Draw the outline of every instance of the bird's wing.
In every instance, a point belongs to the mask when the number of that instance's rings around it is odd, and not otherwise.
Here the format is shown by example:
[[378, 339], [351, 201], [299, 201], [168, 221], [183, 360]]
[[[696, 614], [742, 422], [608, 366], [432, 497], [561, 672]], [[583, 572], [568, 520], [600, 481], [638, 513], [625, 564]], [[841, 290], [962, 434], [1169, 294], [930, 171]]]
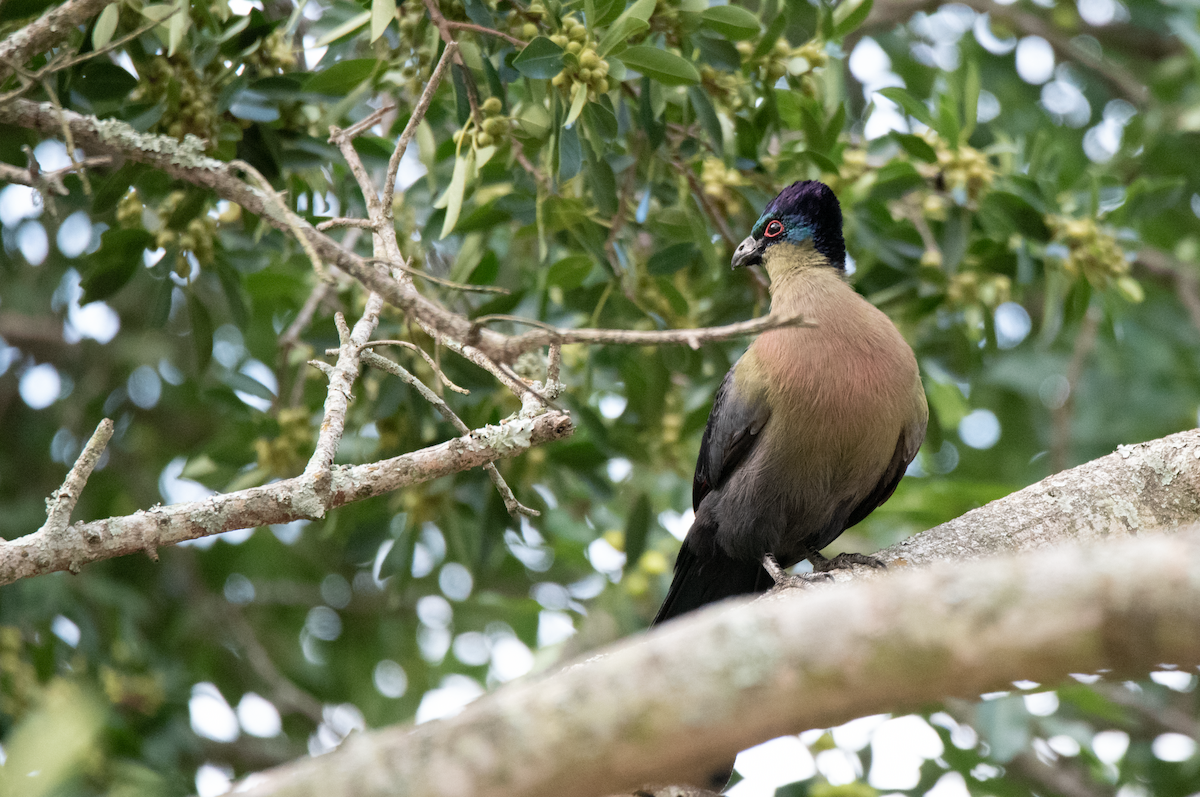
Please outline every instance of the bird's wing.
[[865, 518], [892, 495], [911, 462], [915, 457], [924, 438], [925, 424], [923, 422], [903, 430], [898, 440], [893, 456], [880, 480], [874, 488], [852, 511], [846, 523], [845, 528], [853, 526]]
[[693, 509], [697, 510], [706, 495], [724, 483], [752, 449], [771, 412], [769, 405], [760, 398], [742, 395], [734, 381], [735, 365], [726, 375], [715, 397], [702, 440], [693, 483]]

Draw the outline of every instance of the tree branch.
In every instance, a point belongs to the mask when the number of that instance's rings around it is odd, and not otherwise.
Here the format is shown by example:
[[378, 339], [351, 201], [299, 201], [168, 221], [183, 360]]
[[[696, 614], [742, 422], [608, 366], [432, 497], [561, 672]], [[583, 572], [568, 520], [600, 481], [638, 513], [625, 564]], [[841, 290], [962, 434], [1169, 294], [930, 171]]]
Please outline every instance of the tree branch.
[[[56, 535], [38, 532], [0, 544], [0, 586], [34, 575], [64, 570], [78, 571], [85, 564], [232, 530], [274, 524], [310, 517], [298, 505], [298, 497], [311, 488], [310, 477], [301, 476], [200, 501], [153, 508], [127, 516], [74, 524]], [[568, 436], [574, 430], [568, 415], [549, 411], [534, 418], [515, 418], [479, 429], [469, 435], [386, 460], [355, 466], [334, 466], [331, 470], [326, 510], [517, 455], [531, 447]]]
[[863, 715], [914, 707], [952, 695], [973, 695], [1005, 687], [1020, 678], [1053, 683], [1077, 671], [1141, 674], [1163, 662], [1200, 663], [1200, 531], [1183, 534], [1061, 548], [980, 562], [945, 562], [918, 573], [895, 573], [876, 581], [731, 602], [696, 613], [544, 678], [534, 678], [503, 687], [450, 719], [392, 728], [350, 739], [339, 751], [261, 773], [239, 793], [255, 797], [341, 794], [354, 797], [471, 795], [475, 797], [593, 797], [633, 789], [646, 782], [692, 782], [745, 747], [782, 734], [835, 725]]
[[99, 424], [75, 462], [63, 484], [47, 501], [47, 520], [38, 531], [47, 535], [59, 534], [68, 525], [71, 514], [86, 483], [114, 432], [114, 423], [106, 417]]

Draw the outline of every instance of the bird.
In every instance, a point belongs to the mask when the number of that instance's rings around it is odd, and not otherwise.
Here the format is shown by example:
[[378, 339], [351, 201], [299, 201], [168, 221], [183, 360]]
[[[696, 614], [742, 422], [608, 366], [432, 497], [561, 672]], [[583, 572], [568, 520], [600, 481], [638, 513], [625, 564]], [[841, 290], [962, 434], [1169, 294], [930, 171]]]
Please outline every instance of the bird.
[[841, 207], [832, 189], [818, 181], [798, 181], [783, 189], [769, 204], [732, 256], [732, 269], [762, 264], [770, 280], [771, 313], [802, 317], [806, 325], [774, 328], [759, 335], [729, 370], [717, 391], [702, 439], [693, 482], [694, 519], [679, 550], [669, 591], [652, 626], [732, 596], [766, 591], [787, 576], [781, 571], [807, 558], [817, 574], [858, 563], [883, 567], [875, 557], [846, 553], [828, 560], [819, 552], [889, 498], [922, 444], [929, 415], [915, 354], [889, 317], [856, 292], [847, 281]]

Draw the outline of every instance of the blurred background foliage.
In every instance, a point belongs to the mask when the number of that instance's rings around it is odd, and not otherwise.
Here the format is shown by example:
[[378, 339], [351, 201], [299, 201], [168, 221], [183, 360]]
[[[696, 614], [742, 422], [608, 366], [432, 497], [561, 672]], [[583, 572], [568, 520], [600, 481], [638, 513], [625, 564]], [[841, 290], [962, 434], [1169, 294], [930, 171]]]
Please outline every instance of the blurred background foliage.
[[[443, 278], [507, 289], [505, 296], [421, 287], [464, 315], [509, 314], [565, 326], [657, 329], [725, 324], [766, 312], [763, 277], [727, 268], [732, 249], [776, 190], [795, 179], [823, 178], [842, 198], [855, 287], [892, 316], [917, 351], [932, 410], [927, 444], [893, 499], [835, 545], [871, 551], [1113, 448], [1196, 426], [1200, 396], [1200, 91], [1200, 32], [1196, 3], [1129, 0], [757, 2], [712, 6], [705, 0], [440, 0], [423, 5], [412, 0], [223, 0], [154, 4], [122, 0], [76, 31], [70, 44], [86, 53], [150, 26], [116, 48], [28, 85], [14, 76], [2, 88], [154, 133], [201, 136], [210, 155], [253, 163], [309, 221], [365, 214], [363, 200], [327, 133], [389, 103], [398, 109], [355, 145], [368, 168], [379, 174], [449, 35], [463, 47], [403, 162], [395, 218], [412, 265]], [[133, 556], [0, 588], [0, 793], [44, 795], [219, 794], [235, 776], [332, 747], [355, 729], [446, 715], [491, 687], [645, 627], [665, 590], [674, 553], [689, 522], [691, 471], [712, 395], [745, 340], [699, 348], [566, 347], [564, 373], [576, 434], [500, 466], [520, 499], [543, 514], [517, 523], [479, 470], [340, 509], [322, 521], [232, 533], [163, 551], [161, 563]], [[101, 416], [115, 418], [117, 432], [74, 517], [102, 518], [299, 473], [312, 448], [326, 385], [305, 361], [337, 342], [332, 312], [360, 313], [364, 292], [344, 279], [322, 286], [297, 243], [203, 190], [130, 162], [66, 178], [67, 197], [9, 184], [0, 194], [0, 536], [12, 539], [40, 526], [45, 502]], [[1143, 683], [1038, 688], [886, 721], [882, 717], [777, 741], [740, 759], [740, 793], [785, 794], [1189, 794], [1200, 791], [1194, 674], [1167, 669]], [[398, 379], [367, 369], [358, 385], [339, 459], [364, 463], [448, 439], [455, 431]], [[446, 352], [440, 364], [471, 395], [447, 397], [470, 427], [498, 421], [518, 406], [490, 377]], [[68, 164], [64, 146], [9, 127], [0, 133], [0, 161], [26, 167], [29, 146], [45, 172]], [[47, 5], [13, 0], [0, 6], [0, 27], [10, 36]], [[435, 345], [396, 312], [387, 310], [378, 336]], [[396, 355], [434, 386], [434, 373], [403, 350]], [[333, 233], [366, 256], [369, 235]], [[516, 367], [540, 379], [544, 362], [528, 355]]]

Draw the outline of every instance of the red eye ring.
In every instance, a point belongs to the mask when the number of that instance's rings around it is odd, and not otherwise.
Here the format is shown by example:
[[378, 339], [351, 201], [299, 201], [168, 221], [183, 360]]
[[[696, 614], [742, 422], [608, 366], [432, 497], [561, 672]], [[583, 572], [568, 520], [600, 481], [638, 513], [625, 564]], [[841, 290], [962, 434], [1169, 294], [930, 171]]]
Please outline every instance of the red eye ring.
[[779, 220], [771, 220], [766, 226], [764, 232], [764, 236], [768, 238], [775, 238], [782, 234], [784, 230], [784, 226]]

